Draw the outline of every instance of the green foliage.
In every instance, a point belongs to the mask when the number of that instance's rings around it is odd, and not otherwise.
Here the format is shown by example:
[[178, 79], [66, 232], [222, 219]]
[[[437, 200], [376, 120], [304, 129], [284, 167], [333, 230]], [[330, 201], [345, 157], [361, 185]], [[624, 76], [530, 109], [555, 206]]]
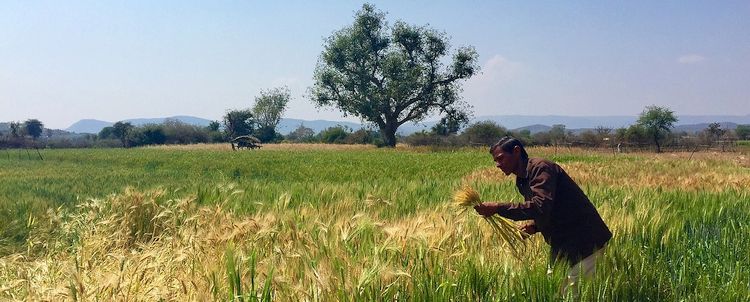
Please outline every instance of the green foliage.
[[346, 143], [346, 138], [351, 134], [351, 130], [344, 126], [338, 126], [330, 127], [322, 131], [318, 134], [320, 141], [324, 143], [335, 144], [341, 144]]
[[478, 69], [478, 56], [474, 48], [464, 47], [457, 50], [448, 66], [443, 66], [444, 58], [448, 55], [449, 41], [445, 34], [424, 26], [415, 26], [399, 21], [390, 27], [386, 22], [384, 13], [377, 10], [373, 5], [365, 4], [355, 15], [354, 23], [336, 32], [327, 39], [314, 75], [315, 83], [310, 89], [312, 102], [319, 106], [333, 106], [348, 114], [356, 116], [378, 127], [387, 146], [395, 146], [397, 128], [406, 122], [418, 122], [433, 113], [465, 112], [468, 106], [460, 101], [458, 81], [470, 78]]
[[704, 131], [712, 140], [719, 140], [727, 131], [726, 129], [722, 129], [720, 123], [714, 122], [716, 123], [710, 123]]
[[739, 140], [746, 140], [750, 139], [750, 125], [737, 125], [735, 132]]
[[632, 143], [644, 143], [649, 141], [649, 137], [648, 130], [644, 126], [637, 124], [629, 126], [626, 130], [625, 135], [625, 140]]
[[264, 143], [272, 143], [279, 142], [283, 140], [283, 135], [275, 131], [275, 127], [260, 127], [254, 131], [254, 136]]
[[462, 134], [461, 134], [470, 145], [478, 145], [489, 146], [493, 144], [503, 137], [511, 133], [505, 128], [492, 121], [481, 121], [473, 124], [466, 128]]
[[383, 144], [378, 132], [374, 131], [364, 128], [362, 128], [347, 135], [345, 141], [348, 144], [372, 144], [380, 146]]
[[129, 140], [129, 145], [134, 146], [149, 145], [153, 145], [164, 144], [166, 141], [166, 135], [162, 125], [149, 124], [142, 127], [137, 127], [130, 133]]
[[10, 122], [9, 126], [11, 137], [16, 138], [22, 137], [24, 133], [24, 130], [21, 123], [19, 122]]
[[202, 143], [210, 142], [207, 131], [203, 128], [195, 125], [189, 124], [176, 120], [166, 119], [162, 125], [165, 137], [165, 144], [179, 144]]
[[43, 132], [44, 128], [43, 123], [40, 121], [36, 119], [30, 119], [26, 121], [25, 120], [23, 127], [25, 131], [26, 134], [30, 136], [35, 140], [39, 138]]
[[315, 134], [314, 130], [310, 128], [306, 127], [301, 123], [298, 127], [287, 135], [286, 139], [293, 142], [311, 142]]
[[568, 136], [566, 130], [566, 126], [561, 124], [556, 124], [554, 125], [553, 125], [549, 132], [550, 138], [554, 144], [558, 144], [566, 142]]
[[114, 133], [114, 128], [110, 126], [102, 128], [98, 134], [98, 138], [101, 139], [117, 139], [117, 138]]
[[639, 117], [637, 124], [645, 129], [646, 133], [651, 139], [654, 144], [655, 144], [657, 153], [661, 152], [660, 142], [671, 130], [672, 126], [678, 121], [673, 111], [666, 107], [661, 107], [653, 105], [646, 107]]
[[531, 145], [532, 143], [532, 138], [531, 131], [527, 129], [522, 129], [524, 130], [516, 131], [518, 132], [514, 131], [510, 134], [520, 140], [521, 140], [524, 145]]
[[547, 146], [552, 145], [553, 142], [552, 137], [549, 132], [538, 132], [532, 135], [532, 141], [534, 145], [538, 145]]
[[253, 114], [250, 109], [246, 109], [242, 110], [229, 110], [223, 118], [224, 129], [226, 134], [230, 139], [239, 136], [245, 135], [249, 135], [253, 133], [255, 126], [255, 122]]
[[262, 90], [259, 96], [255, 98], [255, 102], [252, 111], [256, 122], [260, 128], [266, 128], [275, 129], [282, 117], [288, 103], [291, 97], [289, 89], [286, 86], [269, 90]]
[[454, 110], [450, 110], [446, 115], [439, 120], [437, 124], [432, 127], [431, 131], [435, 134], [445, 136], [450, 135], [457, 134], [461, 128], [469, 123], [469, 116], [466, 112]]
[[115, 139], [119, 139], [122, 143], [122, 147], [127, 147], [127, 139], [129, 134], [134, 127], [130, 122], [126, 122], [118, 121], [112, 126], [111, 133]]
[[210, 132], [219, 132], [220, 130], [221, 125], [219, 121], [211, 121], [207, 127], [207, 130]]

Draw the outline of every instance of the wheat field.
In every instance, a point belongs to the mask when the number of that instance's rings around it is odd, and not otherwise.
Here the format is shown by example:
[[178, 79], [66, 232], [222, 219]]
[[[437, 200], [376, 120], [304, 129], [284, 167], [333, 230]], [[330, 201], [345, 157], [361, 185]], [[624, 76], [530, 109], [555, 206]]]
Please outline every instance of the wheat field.
[[[535, 301], [568, 300], [557, 292], [565, 269], [547, 274], [547, 247], [538, 234], [529, 238], [520, 260], [511, 256], [484, 220], [475, 215], [460, 214], [452, 204], [453, 192], [469, 183], [487, 200], [520, 201], [512, 180], [496, 169], [486, 149], [434, 150], [401, 146], [394, 149], [305, 145], [271, 145], [260, 150], [233, 152], [225, 146], [199, 146], [96, 150], [42, 150], [43, 161], [15, 149], [0, 152], [0, 300], [21, 301], [403, 301]], [[573, 149], [529, 148], [530, 157], [547, 157], [561, 164], [591, 198], [614, 234], [595, 277], [581, 284], [581, 301], [741, 301], [750, 296], [750, 237], [750, 162], [748, 153], [647, 154], [619, 154]]]

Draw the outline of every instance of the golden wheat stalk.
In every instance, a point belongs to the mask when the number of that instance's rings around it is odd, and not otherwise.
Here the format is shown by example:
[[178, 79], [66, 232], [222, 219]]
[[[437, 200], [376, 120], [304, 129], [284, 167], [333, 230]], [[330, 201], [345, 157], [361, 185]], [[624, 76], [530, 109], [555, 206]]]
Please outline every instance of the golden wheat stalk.
[[[518, 229], [514, 223], [505, 218], [498, 215], [493, 215], [488, 217], [483, 217], [490, 225], [495, 233], [500, 239], [504, 246], [508, 247], [511, 255], [520, 260], [526, 244], [524, 233]], [[454, 193], [454, 204], [461, 209], [461, 214], [476, 205], [481, 204], [481, 198], [478, 192], [470, 186], [466, 185]]]

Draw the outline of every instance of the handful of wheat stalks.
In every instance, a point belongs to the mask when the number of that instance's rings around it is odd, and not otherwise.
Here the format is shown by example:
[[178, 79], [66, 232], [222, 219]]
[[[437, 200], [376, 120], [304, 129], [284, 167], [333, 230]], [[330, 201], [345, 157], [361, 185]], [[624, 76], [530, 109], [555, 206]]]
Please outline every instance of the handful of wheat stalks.
[[[503, 245], [509, 247], [512, 255], [516, 258], [520, 260], [522, 255], [521, 254], [526, 245], [526, 241], [524, 240], [528, 235], [517, 228], [515, 224], [507, 219], [497, 215], [493, 215], [488, 217], [482, 217], [488, 222], [489, 222], [494, 232], [502, 241]], [[454, 194], [454, 202], [458, 207], [462, 207], [461, 213], [481, 203], [481, 199], [479, 193], [469, 186], [464, 186]]]

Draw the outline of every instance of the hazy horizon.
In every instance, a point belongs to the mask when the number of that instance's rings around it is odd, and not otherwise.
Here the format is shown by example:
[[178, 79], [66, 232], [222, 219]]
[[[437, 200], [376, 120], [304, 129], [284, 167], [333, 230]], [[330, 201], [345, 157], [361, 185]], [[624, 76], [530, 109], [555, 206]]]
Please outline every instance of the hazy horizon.
[[[218, 120], [227, 109], [250, 107], [259, 90], [287, 85], [293, 94], [285, 118], [360, 121], [333, 110], [318, 110], [305, 98], [306, 88], [312, 85], [312, 73], [326, 37], [351, 23], [362, 2], [207, 3], [195, 2], [40, 2], [4, 1], [0, 17], [0, 122], [38, 118], [49, 128], [64, 129], [80, 119], [117, 120], [185, 115]], [[386, 12], [389, 24], [399, 20], [418, 25], [427, 24], [451, 37], [452, 48], [469, 44], [477, 48], [483, 72], [464, 84], [463, 98], [474, 107], [475, 116], [498, 115], [635, 116], [647, 105], [667, 106], [680, 115], [725, 115], [742, 116], [750, 114], [750, 22], [750, 1], [653, 3], [645, 1], [621, 3], [524, 3], [413, 1], [371, 1], [377, 8]]]

